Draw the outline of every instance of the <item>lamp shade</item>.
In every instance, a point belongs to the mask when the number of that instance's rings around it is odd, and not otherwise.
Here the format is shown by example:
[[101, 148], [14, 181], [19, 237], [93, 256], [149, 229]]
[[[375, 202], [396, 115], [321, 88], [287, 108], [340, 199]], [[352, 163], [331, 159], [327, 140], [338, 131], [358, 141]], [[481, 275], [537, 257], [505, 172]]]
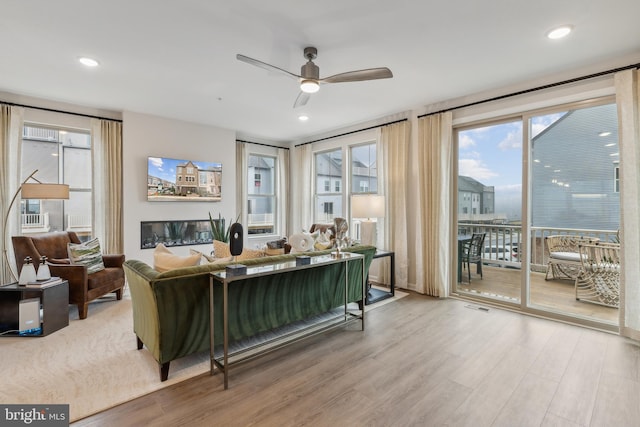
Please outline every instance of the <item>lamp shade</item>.
[[21, 199], [69, 199], [69, 186], [65, 184], [30, 183], [23, 183], [21, 190]]
[[364, 195], [353, 195], [351, 199], [351, 210], [353, 218], [381, 218], [385, 216], [385, 196], [369, 194]]

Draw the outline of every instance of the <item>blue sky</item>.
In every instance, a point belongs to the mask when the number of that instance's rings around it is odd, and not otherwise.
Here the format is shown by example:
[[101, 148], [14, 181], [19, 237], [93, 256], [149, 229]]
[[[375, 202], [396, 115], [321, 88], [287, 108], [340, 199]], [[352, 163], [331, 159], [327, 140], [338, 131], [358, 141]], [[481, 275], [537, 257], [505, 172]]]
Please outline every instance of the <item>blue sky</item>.
[[[185, 160], [155, 157], [148, 157], [148, 174], [165, 180], [170, 182], [175, 183], [176, 166], [180, 164], [185, 164], [189, 161]], [[217, 163], [196, 161], [192, 161], [194, 165], [195, 165], [202, 169], [211, 169], [216, 168], [220, 169], [222, 167], [221, 163]]]
[[[520, 215], [520, 205], [522, 190], [522, 121], [515, 121], [461, 131], [458, 136], [459, 152], [458, 174], [471, 177], [488, 186], [494, 186], [496, 194], [496, 213], [505, 213], [512, 217]], [[532, 137], [537, 135], [561, 117], [565, 113], [556, 113], [532, 118]]]

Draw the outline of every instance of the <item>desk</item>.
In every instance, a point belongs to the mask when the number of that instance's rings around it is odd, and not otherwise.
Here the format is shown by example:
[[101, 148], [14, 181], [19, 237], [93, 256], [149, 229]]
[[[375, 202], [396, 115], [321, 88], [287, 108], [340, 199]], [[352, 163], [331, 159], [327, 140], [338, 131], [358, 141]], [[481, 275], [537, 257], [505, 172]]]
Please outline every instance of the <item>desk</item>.
[[458, 235], [457, 239], [458, 243], [458, 251], [457, 274], [457, 281], [461, 283], [462, 269], [462, 256], [464, 244], [472, 240], [472, 235]]
[[[42, 316], [41, 333], [34, 335], [23, 335], [26, 337], [33, 336], [38, 337], [45, 336], [69, 325], [69, 312], [68, 281], [64, 280], [61, 283], [43, 288], [30, 287], [20, 286], [16, 283], [0, 286], [0, 333], [18, 329], [19, 313], [19, 302], [24, 299], [35, 298], [40, 298]], [[0, 336], [22, 336], [15, 332], [9, 332]]]
[[368, 276], [367, 278], [367, 283], [368, 289], [366, 299], [366, 305], [372, 304], [379, 301], [389, 298], [393, 297], [395, 294], [395, 253], [391, 251], [380, 250], [376, 250], [375, 254], [373, 255], [373, 259], [379, 258], [390, 257], [390, 281], [389, 285], [390, 289], [389, 291], [380, 290], [369, 286]]

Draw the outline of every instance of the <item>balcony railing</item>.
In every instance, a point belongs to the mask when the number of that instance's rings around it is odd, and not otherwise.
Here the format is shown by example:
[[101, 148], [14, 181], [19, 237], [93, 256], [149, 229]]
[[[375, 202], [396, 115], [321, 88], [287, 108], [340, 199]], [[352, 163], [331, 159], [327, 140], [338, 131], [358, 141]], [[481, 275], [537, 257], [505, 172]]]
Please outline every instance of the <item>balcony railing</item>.
[[41, 214], [21, 214], [21, 226], [22, 234], [28, 234], [48, 232], [50, 229], [49, 218], [49, 214], [50, 213], [46, 212]]
[[67, 214], [67, 231], [74, 231], [77, 233], [90, 233], [92, 230], [92, 223], [90, 215], [74, 214]]
[[[520, 225], [513, 225], [458, 222], [458, 234], [486, 233], [483, 254], [484, 264], [521, 268], [520, 248], [523, 243], [522, 229]], [[532, 271], [545, 271], [548, 260], [548, 253], [545, 246], [545, 237], [552, 235], [572, 235], [596, 237], [603, 241], [617, 241], [617, 230], [577, 229], [542, 227], [531, 227], [531, 241], [530, 266]]]
[[248, 234], [269, 234], [274, 232], [275, 228], [274, 217], [274, 213], [264, 213], [260, 214], [248, 214]]

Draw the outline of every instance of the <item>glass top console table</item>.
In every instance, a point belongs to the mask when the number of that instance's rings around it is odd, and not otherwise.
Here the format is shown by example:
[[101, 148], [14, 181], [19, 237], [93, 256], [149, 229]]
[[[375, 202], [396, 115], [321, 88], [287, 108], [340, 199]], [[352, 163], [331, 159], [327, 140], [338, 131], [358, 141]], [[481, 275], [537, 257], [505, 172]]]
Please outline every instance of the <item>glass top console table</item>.
[[[365, 256], [357, 253], [343, 252], [338, 254], [310, 257], [306, 260], [308, 264], [301, 265], [295, 260], [279, 263], [250, 266], [241, 274], [224, 271], [210, 273], [210, 374], [214, 375], [217, 367], [224, 375], [224, 388], [228, 389], [228, 372], [233, 365], [259, 356], [310, 336], [359, 320], [361, 324], [361, 330], [364, 330], [365, 321], [364, 310], [349, 305], [349, 268], [362, 268], [361, 296], [363, 302], [366, 297], [366, 283]], [[344, 276], [339, 280], [344, 282], [344, 305], [312, 322], [305, 318], [302, 325], [293, 331], [289, 329], [270, 331], [267, 339], [250, 339], [248, 345], [232, 348], [229, 339], [229, 288], [240, 282], [249, 282], [258, 286], [261, 279], [276, 275], [310, 269], [315, 269], [314, 274], [323, 274], [323, 270], [340, 263], [345, 263]], [[222, 316], [223, 328], [222, 351], [215, 346], [215, 322], [214, 285], [217, 283], [222, 285]], [[309, 286], [303, 280], [294, 286]], [[342, 287], [338, 284], [336, 291]]]

